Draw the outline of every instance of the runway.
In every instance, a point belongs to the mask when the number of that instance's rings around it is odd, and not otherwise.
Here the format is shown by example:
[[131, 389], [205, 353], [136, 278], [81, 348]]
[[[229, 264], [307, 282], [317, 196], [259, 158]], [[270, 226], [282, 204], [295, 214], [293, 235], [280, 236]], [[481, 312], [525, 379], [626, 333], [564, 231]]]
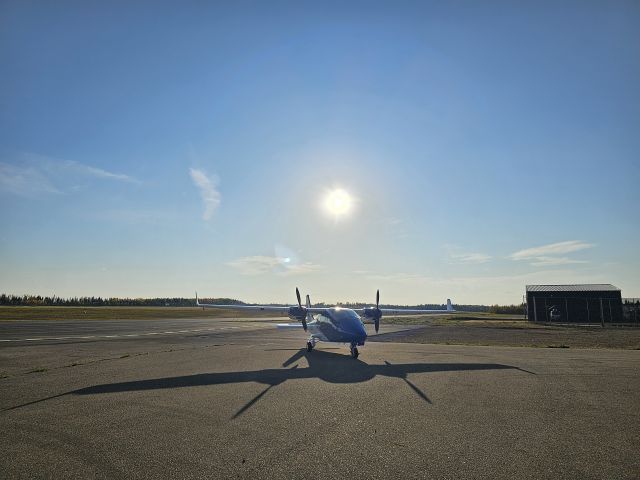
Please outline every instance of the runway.
[[[98, 322], [32, 322], [0, 324], [0, 346], [0, 449], [0, 478], [346, 478], [637, 478], [640, 472], [639, 351], [454, 346], [369, 341], [355, 361], [344, 346], [321, 344], [311, 353], [301, 349], [305, 341], [304, 331], [276, 330], [271, 322], [248, 320], [177, 320]], [[406, 327], [383, 327], [389, 333]]]
[[255, 330], [266, 327], [271, 328], [274, 321], [287, 322], [285, 319], [267, 318], [237, 320], [239, 319], [181, 319], [131, 320], [87, 320], [51, 321], [45, 320], [10, 322], [0, 322], [0, 342], [47, 341], [69, 340], [74, 341], [117, 338], [138, 337], [154, 335], [177, 335], [250, 328]]

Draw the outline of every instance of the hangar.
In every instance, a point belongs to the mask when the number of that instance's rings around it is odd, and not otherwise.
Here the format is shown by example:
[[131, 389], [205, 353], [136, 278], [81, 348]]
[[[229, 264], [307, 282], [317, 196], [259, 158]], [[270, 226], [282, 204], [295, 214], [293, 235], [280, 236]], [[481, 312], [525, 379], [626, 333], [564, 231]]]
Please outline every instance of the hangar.
[[575, 284], [573, 285], [526, 285], [527, 316], [530, 321], [541, 322], [582, 323], [623, 323], [621, 290], [610, 284]]

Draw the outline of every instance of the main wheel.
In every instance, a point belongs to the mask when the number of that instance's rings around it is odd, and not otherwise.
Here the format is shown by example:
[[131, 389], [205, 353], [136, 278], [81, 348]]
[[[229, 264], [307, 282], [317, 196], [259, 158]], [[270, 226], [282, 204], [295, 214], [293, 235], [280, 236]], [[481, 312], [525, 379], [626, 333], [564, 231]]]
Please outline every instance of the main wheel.
[[312, 342], [307, 342], [307, 352], [311, 352], [313, 348], [313, 346]]
[[351, 354], [354, 359], [357, 359], [359, 354], [357, 347], [353, 347], [351, 351]]

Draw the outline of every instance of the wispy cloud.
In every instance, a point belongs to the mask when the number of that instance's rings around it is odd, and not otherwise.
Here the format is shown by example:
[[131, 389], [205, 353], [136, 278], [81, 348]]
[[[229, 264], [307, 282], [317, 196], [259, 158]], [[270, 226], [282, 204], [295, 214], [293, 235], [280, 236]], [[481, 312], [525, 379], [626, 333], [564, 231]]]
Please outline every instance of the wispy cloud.
[[354, 270], [352, 273], [356, 275], [369, 275], [373, 273], [369, 270]]
[[580, 251], [594, 247], [595, 244], [577, 240], [570, 240], [526, 249], [515, 252], [507, 257], [515, 261], [529, 261], [532, 266], [549, 266], [573, 264], [588, 263], [587, 261], [572, 259], [563, 255]]
[[286, 267], [285, 271], [281, 273], [291, 275], [306, 274], [316, 272], [322, 270], [324, 267], [320, 265], [308, 262], [303, 263]]
[[514, 260], [522, 260], [551, 255], [565, 254], [574, 252], [594, 247], [596, 245], [576, 240], [560, 242], [522, 250], [512, 253], [509, 257]]
[[210, 220], [221, 203], [221, 195], [217, 188], [218, 178], [214, 177], [209, 178], [202, 170], [190, 168], [189, 172], [193, 182], [198, 187], [204, 208], [203, 217], [204, 220]]
[[125, 174], [116, 173], [75, 161], [63, 160], [41, 155], [29, 153], [21, 153], [13, 156], [9, 161], [0, 162], [0, 191], [22, 196], [35, 196], [45, 194], [57, 194], [66, 193], [74, 190], [73, 184], [91, 178], [133, 183], [140, 183], [137, 179]]
[[231, 261], [226, 264], [236, 269], [243, 275], [258, 275], [270, 273], [274, 273], [282, 275], [295, 275], [311, 273], [323, 269], [320, 265], [307, 262], [294, 264], [290, 262], [289, 258], [284, 258], [272, 256], [247, 256]]
[[454, 263], [471, 264], [478, 264], [485, 263], [491, 260], [492, 258], [491, 256], [486, 254], [480, 253], [450, 253], [449, 257]]
[[33, 196], [41, 194], [62, 194], [43, 173], [36, 168], [28, 166], [18, 166], [0, 162], [0, 191], [17, 195], [26, 196]]
[[279, 263], [277, 258], [266, 256], [250, 256], [244, 257], [229, 262], [226, 264], [238, 270], [241, 274], [248, 275], [258, 275], [270, 272]]
[[571, 259], [567, 257], [561, 257], [544, 256], [540, 257], [535, 257], [531, 263], [532, 266], [552, 266], [574, 264], [589, 263], [584, 260], [579, 260]]
[[65, 161], [63, 164], [63, 168], [75, 171], [81, 174], [98, 178], [127, 182], [132, 183], [140, 183], [138, 180], [128, 175], [109, 172], [103, 169], [87, 165], [73, 161]]
[[493, 258], [487, 254], [475, 252], [464, 252], [461, 247], [455, 245], [447, 244], [444, 246], [450, 263], [459, 264], [481, 264], [489, 261]]

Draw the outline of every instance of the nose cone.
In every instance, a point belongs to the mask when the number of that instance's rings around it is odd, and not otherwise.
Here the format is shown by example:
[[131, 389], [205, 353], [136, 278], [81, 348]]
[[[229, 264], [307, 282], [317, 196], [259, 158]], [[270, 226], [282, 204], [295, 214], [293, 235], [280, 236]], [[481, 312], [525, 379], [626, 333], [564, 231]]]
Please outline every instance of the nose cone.
[[359, 319], [355, 321], [350, 325], [350, 331], [354, 336], [357, 340], [363, 341], [366, 339], [367, 335], [365, 328], [362, 322]]

